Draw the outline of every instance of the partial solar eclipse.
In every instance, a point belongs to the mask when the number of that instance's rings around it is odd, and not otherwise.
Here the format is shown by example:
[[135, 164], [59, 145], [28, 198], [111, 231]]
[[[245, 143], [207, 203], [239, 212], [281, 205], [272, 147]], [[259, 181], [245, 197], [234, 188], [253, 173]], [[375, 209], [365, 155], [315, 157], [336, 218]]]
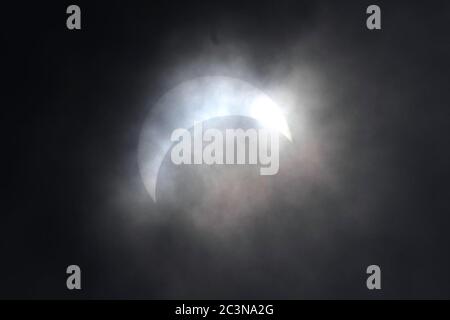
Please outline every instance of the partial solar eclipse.
[[145, 121], [140, 136], [138, 154], [139, 169], [145, 186], [152, 199], [156, 202], [156, 189], [159, 170], [164, 159], [172, 144], [170, 138], [173, 131], [178, 128], [188, 129], [193, 127], [195, 123], [201, 123], [213, 118], [232, 116], [240, 116], [252, 118], [260, 123], [263, 127], [277, 132], [291, 141], [292, 139], [289, 127], [281, 109], [268, 95], [246, 82], [238, 79], [227, 77], [211, 76], [192, 79], [180, 84], [162, 96], [150, 112]]

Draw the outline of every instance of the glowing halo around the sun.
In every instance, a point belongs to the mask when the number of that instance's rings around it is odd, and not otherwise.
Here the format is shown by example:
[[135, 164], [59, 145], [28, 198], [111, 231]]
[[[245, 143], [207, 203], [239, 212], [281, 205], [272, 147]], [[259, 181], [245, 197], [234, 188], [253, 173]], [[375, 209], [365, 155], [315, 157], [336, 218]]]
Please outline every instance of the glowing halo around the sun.
[[211, 76], [198, 78], [184, 82], [167, 92], [154, 106], [144, 122], [139, 143], [138, 158], [140, 173], [146, 188], [152, 198], [156, 203], [156, 189], [159, 169], [172, 144], [170, 137], [173, 130], [177, 128], [191, 128], [195, 123], [203, 122], [216, 117], [241, 116], [253, 118], [266, 128], [277, 131], [291, 141], [292, 139], [289, 127], [281, 109], [272, 99], [260, 90], [242, 80], [227, 77]]

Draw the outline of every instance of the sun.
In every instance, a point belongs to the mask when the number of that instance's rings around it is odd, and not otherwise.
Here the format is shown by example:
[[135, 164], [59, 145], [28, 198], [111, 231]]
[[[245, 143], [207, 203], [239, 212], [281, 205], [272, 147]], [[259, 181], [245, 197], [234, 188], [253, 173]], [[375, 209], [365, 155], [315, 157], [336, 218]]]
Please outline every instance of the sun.
[[285, 117], [281, 109], [271, 98], [259, 89], [244, 81], [230, 77], [211, 76], [195, 78], [180, 84], [166, 93], [152, 108], [143, 125], [139, 143], [138, 161], [142, 179], [152, 199], [156, 202], [156, 188], [159, 169], [172, 144], [170, 138], [173, 131], [182, 128], [187, 129], [191, 128], [197, 123], [206, 121], [212, 118], [234, 116], [240, 116], [252, 118], [259, 122], [261, 126], [279, 133], [286, 137], [289, 141], [292, 141], [290, 130]]

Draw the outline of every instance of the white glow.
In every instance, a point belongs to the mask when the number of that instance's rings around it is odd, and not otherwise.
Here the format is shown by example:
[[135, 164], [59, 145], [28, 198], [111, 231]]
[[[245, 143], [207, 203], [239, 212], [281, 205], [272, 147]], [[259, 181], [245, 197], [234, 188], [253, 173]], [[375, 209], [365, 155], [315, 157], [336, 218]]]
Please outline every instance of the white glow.
[[257, 119], [261, 125], [272, 130], [278, 131], [288, 138], [290, 141], [292, 140], [289, 128], [285, 118], [280, 108], [275, 104], [273, 100], [266, 95], [260, 95], [255, 98], [251, 105], [250, 109], [250, 113], [251, 117]]

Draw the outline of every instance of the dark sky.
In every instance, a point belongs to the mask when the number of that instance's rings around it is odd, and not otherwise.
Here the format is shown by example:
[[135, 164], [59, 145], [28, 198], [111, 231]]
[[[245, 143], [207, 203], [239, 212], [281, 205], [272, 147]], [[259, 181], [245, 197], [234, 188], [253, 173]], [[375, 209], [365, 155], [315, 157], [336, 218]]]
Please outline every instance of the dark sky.
[[[450, 191], [449, 30], [450, 6], [447, 1], [291, 1], [76, 1], [82, 11], [82, 31], [68, 31], [65, 26], [67, 1], [54, 4], [44, 1], [2, 5], [1, 32], [4, 85], [2, 94], [4, 195], [0, 233], [0, 298], [288, 298], [450, 298]], [[291, 120], [295, 143], [285, 144], [278, 176], [265, 180], [249, 171], [225, 171], [230, 178], [245, 176], [246, 182], [237, 179], [216, 183], [225, 174], [205, 168], [179, 168], [166, 161], [161, 169], [160, 202], [153, 204], [141, 181], [137, 161], [138, 138], [147, 113], [163, 94], [181, 82], [209, 74], [240, 78], [266, 91], [283, 92], [291, 97]], [[365, 289], [366, 267], [372, 263], [382, 266], [382, 291], [375, 292]], [[367, 31], [365, 8], [376, 2], [382, 9], [382, 31]], [[82, 268], [82, 290], [76, 293], [65, 288], [67, 265], [76, 264]], [[305, 122], [304, 131], [295, 128], [301, 118]], [[216, 187], [215, 197], [204, 193]], [[175, 192], [168, 184], [169, 178], [176, 186]]]

